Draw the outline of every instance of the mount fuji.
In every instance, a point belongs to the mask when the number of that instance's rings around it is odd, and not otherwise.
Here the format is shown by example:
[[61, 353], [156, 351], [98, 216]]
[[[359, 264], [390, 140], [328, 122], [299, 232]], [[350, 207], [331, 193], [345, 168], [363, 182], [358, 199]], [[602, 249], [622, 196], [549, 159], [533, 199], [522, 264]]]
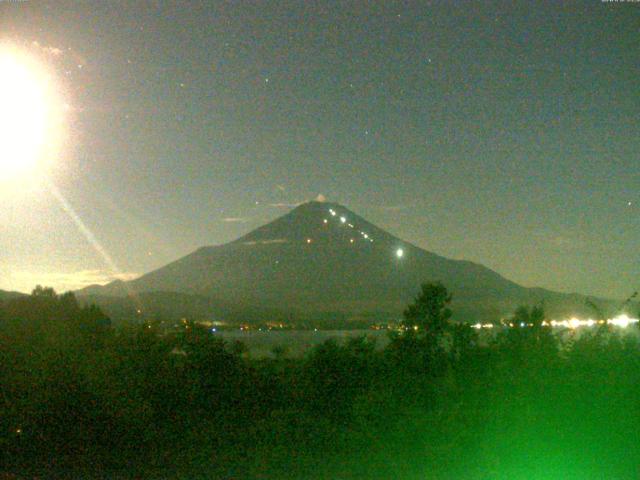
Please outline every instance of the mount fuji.
[[[465, 321], [495, 321], [511, 314], [519, 304], [543, 303], [548, 313], [557, 316], [593, 314], [585, 304], [589, 297], [576, 294], [565, 294], [538, 288], [526, 288], [479, 264], [469, 261], [448, 259], [407, 242], [374, 225], [340, 204], [315, 201], [300, 205], [279, 218], [223, 245], [202, 247], [180, 259], [129, 282], [116, 281], [104, 286], [91, 286], [77, 292], [80, 297], [87, 297], [109, 310], [127, 298], [131, 306], [137, 301], [147, 310], [159, 316], [199, 316], [240, 319], [250, 322], [276, 318], [291, 321], [319, 322], [338, 328], [346, 321], [361, 320], [373, 322], [399, 318], [404, 308], [414, 297], [422, 282], [441, 281], [453, 294], [454, 319]], [[604, 300], [590, 299], [602, 304]]]

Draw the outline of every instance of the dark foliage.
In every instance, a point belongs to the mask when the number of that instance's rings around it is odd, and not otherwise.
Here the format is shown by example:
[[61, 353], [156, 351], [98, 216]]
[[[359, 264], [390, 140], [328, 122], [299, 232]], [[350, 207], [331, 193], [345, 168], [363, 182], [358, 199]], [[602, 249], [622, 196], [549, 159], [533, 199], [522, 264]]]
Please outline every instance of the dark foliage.
[[0, 306], [0, 478], [138, 478], [283, 479], [386, 478], [490, 479], [497, 478], [636, 478], [640, 448], [635, 440], [640, 426], [640, 353], [634, 335], [620, 336], [606, 329], [556, 335], [546, 325], [543, 307], [520, 307], [508, 322], [521, 325], [489, 338], [481, 338], [467, 325], [449, 323], [451, 297], [441, 284], [428, 284], [405, 313], [405, 331], [395, 335], [383, 350], [364, 337], [341, 343], [327, 341], [300, 359], [288, 358], [286, 349], [276, 349], [272, 358], [251, 359], [240, 344], [227, 343], [196, 324], [187, 322], [179, 333], [162, 334], [153, 323], [114, 330], [106, 316], [96, 307], [80, 307], [72, 294], [57, 295], [53, 290], [39, 287], [28, 297], [10, 299]]

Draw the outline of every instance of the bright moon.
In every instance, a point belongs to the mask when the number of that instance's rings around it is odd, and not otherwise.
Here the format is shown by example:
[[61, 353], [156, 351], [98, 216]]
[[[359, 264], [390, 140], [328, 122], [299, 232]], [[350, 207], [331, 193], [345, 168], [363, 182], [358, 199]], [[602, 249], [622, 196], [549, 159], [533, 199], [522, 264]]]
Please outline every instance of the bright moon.
[[61, 139], [62, 110], [60, 96], [56, 94], [52, 79], [35, 59], [27, 54], [14, 49], [0, 46], [0, 180], [14, 181], [45, 167], [51, 160]]

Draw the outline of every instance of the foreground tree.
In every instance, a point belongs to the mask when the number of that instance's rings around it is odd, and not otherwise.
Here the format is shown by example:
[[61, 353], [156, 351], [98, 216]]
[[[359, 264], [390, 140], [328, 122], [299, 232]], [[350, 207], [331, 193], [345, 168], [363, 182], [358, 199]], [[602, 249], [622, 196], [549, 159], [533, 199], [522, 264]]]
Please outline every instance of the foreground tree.
[[546, 316], [543, 306], [539, 305], [531, 307], [523, 305], [518, 307], [509, 321], [511, 327], [507, 329], [506, 334], [497, 339], [509, 351], [511, 359], [517, 359], [520, 364], [545, 361], [555, 358], [558, 350], [557, 339], [553, 334], [552, 329], [549, 325], [544, 323]]
[[404, 318], [402, 324], [405, 333], [392, 335], [389, 353], [394, 358], [397, 364], [413, 369], [417, 366], [430, 372], [442, 371], [446, 363], [446, 355], [443, 343], [444, 334], [450, 327], [449, 321], [452, 315], [452, 311], [449, 307], [452, 297], [443, 284], [439, 282], [423, 284], [419, 293], [412, 304], [407, 307], [403, 314]]
[[433, 283], [426, 283], [421, 286], [421, 291], [412, 304], [411, 303], [403, 313], [404, 317], [403, 325], [407, 328], [414, 330], [433, 341], [439, 341], [449, 326], [449, 321], [452, 315], [452, 311], [449, 307], [452, 300], [452, 296], [441, 282], [435, 282]]
[[534, 307], [523, 306], [519, 306], [515, 311], [510, 322], [517, 326], [530, 326], [534, 328], [540, 328], [545, 317], [543, 306], [539, 305]]

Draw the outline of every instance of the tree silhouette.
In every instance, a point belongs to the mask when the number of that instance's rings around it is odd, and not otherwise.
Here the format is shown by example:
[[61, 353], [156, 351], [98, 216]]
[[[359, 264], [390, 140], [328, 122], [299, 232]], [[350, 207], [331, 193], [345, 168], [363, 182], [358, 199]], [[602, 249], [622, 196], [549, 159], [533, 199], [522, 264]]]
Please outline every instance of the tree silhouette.
[[439, 282], [422, 284], [420, 292], [403, 313], [404, 317], [402, 324], [404, 328], [404, 334], [392, 334], [388, 352], [398, 366], [413, 370], [417, 367], [427, 372], [435, 373], [443, 370], [447, 360], [443, 344], [443, 338], [446, 331], [450, 329], [449, 320], [452, 315], [452, 310], [447, 306], [451, 303], [452, 297], [443, 284]]
[[34, 297], [57, 298], [57, 295], [54, 289], [50, 287], [44, 287], [40, 285], [37, 285], [32, 291], [31, 295]]
[[506, 335], [501, 340], [514, 359], [518, 359], [519, 362], [527, 364], [535, 359], [535, 361], [546, 360], [552, 359], [557, 353], [557, 340], [554, 336], [550, 326], [544, 324], [546, 316], [544, 309], [542, 305], [538, 305], [531, 307], [523, 305], [518, 307], [508, 322], [513, 326], [506, 331]]
[[428, 338], [435, 341], [440, 339], [449, 326], [448, 322], [452, 315], [452, 311], [448, 306], [452, 300], [452, 296], [441, 282], [435, 282], [422, 284], [420, 293], [404, 312], [404, 320], [403, 324], [406, 328], [411, 329]]

